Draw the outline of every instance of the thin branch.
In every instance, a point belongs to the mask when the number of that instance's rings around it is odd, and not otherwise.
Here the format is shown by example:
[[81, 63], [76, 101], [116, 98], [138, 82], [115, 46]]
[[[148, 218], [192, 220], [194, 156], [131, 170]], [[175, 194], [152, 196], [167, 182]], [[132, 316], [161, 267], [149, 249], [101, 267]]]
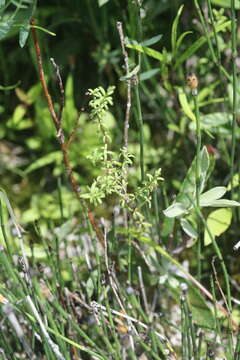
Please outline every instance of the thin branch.
[[[127, 102], [125, 115], [124, 132], [124, 145], [127, 150], [128, 148], [128, 136], [129, 124], [131, 105], [131, 80], [127, 80]], [[117, 23], [117, 27], [119, 34], [121, 45], [124, 60], [125, 66], [126, 74], [129, 74], [129, 65], [128, 54], [126, 50], [125, 43], [124, 35], [122, 25], [122, 23], [118, 21]]]
[[49, 94], [46, 82], [44, 73], [42, 60], [40, 47], [37, 39], [36, 30], [34, 26], [34, 19], [32, 19], [31, 22], [32, 27], [31, 28], [34, 43], [37, 59], [39, 73], [40, 79], [44, 93], [45, 96], [47, 100], [49, 110], [54, 123], [57, 130], [59, 129], [59, 120], [55, 111], [52, 100], [51, 95]]
[[59, 67], [55, 62], [54, 58], [50, 58], [50, 60], [53, 66], [56, 73], [57, 78], [59, 86], [60, 92], [60, 98], [59, 103], [60, 107], [58, 117], [59, 122], [61, 123], [63, 110], [64, 109], [65, 101], [65, 95], [63, 83], [60, 72]]
[[[73, 191], [75, 195], [85, 210], [87, 210], [89, 220], [96, 234], [98, 239], [104, 249], [104, 237], [93, 216], [91, 210], [83, 200], [80, 196], [80, 188], [78, 184], [74, 175], [72, 167], [70, 163], [69, 154], [69, 145], [75, 135], [75, 131], [67, 142], [65, 140], [64, 131], [61, 125], [61, 122], [55, 111], [50, 93], [49, 93], [46, 82], [43, 68], [43, 64], [42, 60], [41, 51], [34, 26], [31, 27], [37, 60], [40, 79], [44, 94], [47, 100], [48, 108], [57, 131], [57, 138], [59, 142], [63, 156], [63, 160], [70, 183]], [[34, 25], [34, 19], [31, 20], [31, 25]], [[62, 85], [59, 84], [60, 90]]]

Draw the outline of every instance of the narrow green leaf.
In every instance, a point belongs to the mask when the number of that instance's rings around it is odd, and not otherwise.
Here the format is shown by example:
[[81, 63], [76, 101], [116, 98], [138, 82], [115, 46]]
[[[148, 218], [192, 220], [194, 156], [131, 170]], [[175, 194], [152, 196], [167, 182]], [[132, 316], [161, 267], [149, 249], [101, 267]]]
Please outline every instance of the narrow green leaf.
[[232, 216], [232, 212], [231, 209], [225, 208], [226, 209], [222, 209], [216, 210], [210, 213], [208, 217], [206, 222], [207, 228], [205, 229], [204, 236], [204, 242], [205, 246], [209, 245], [212, 241], [212, 239], [209, 233], [209, 230], [213, 238], [215, 238], [215, 236], [218, 236], [225, 232], [229, 227], [231, 223]]
[[196, 118], [193, 112], [192, 111], [187, 99], [187, 97], [182, 88], [178, 88], [178, 98], [182, 109], [185, 115], [191, 120], [195, 122], [196, 122]]
[[25, 169], [24, 173], [27, 174], [28, 174], [33, 171], [43, 167], [52, 163], [58, 162], [59, 164], [62, 160], [62, 155], [61, 151], [54, 151], [56, 152], [52, 152], [38, 159]]
[[162, 34], [158, 34], [160, 35], [157, 35], [149, 39], [145, 40], [138, 45], [146, 46], [144, 47], [149, 46], [150, 46], [156, 43], [161, 39], [163, 35]]
[[207, 205], [204, 206], [213, 207], [236, 207], [240, 206], [240, 203], [236, 201], [232, 200], [225, 199], [222, 199], [218, 200], [214, 200]]
[[215, 187], [204, 193], [200, 195], [200, 206], [208, 206], [209, 203], [212, 203], [212, 201], [219, 199], [225, 194], [227, 190], [226, 187], [222, 187], [218, 186], [220, 187]]
[[[195, 53], [207, 40], [208, 39], [204, 36], [202, 36], [196, 41], [179, 57], [178, 57], [176, 62], [174, 66], [174, 68], [176, 68], [181, 64]], [[230, 27], [231, 23], [231, 21], [227, 21], [222, 24], [216, 26], [216, 32], [219, 32], [224, 30], [229, 27]], [[213, 37], [214, 36], [214, 32], [213, 31], [209, 33], [209, 38]]]
[[205, 186], [207, 178], [207, 174], [210, 164], [209, 155], [206, 146], [204, 146], [200, 154], [200, 193], [202, 192]]
[[130, 80], [133, 76], [137, 75], [138, 71], [139, 73], [140, 67], [138, 64], [135, 68], [126, 75], [120, 78], [121, 81], [128, 80]]
[[152, 69], [148, 71], [144, 72], [140, 74], [139, 79], [141, 81], [147, 80], [154, 76], [161, 71], [160, 70], [159, 68], [155, 68], [157, 69]]
[[1, 91], [5, 91], [14, 89], [18, 86], [20, 85], [21, 81], [18, 81], [17, 83], [13, 85], [5, 86], [0, 85], [0, 89]]
[[158, 60], [162, 62], [164, 59], [164, 58], [163, 54], [158, 51], [155, 50], [151, 48], [142, 46], [141, 45], [131, 44], [127, 44], [127, 47], [138, 51]]
[[187, 31], [183, 33], [179, 36], [179, 37], [176, 43], [176, 53], [178, 49], [186, 36], [193, 33], [193, 31]]
[[175, 54], [176, 50], [177, 35], [177, 31], [179, 20], [180, 17], [183, 9], [184, 5], [181, 5], [173, 22], [171, 34], [171, 43], [173, 55]]

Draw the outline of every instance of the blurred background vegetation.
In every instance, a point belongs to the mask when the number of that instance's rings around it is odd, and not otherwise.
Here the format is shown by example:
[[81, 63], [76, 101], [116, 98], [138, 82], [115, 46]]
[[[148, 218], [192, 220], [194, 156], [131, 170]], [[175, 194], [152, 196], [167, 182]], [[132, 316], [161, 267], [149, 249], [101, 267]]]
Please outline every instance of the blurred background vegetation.
[[[55, 109], [59, 110], [59, 87], [50, 57], [59, 65], [65, 89], [65, 105], [62, 124], [67, 136], [71, 133], [79, 112], [83, 108], [75, 138], [70, 149], [70, 158], [74, 173], [84, 194], [95, 179], [102, 173], [101, 167], [91, 162], [89, 157], [103, 144], [98, 124], [91, 118], [88, 90], [101, 86], [105, 89], [114, 85], [113, 104], [104, 116], [104, 124], [111, 139], [109, 150], [118, 155], [124, 143], [124, 123], [127, 98], [126, 70], [116, 23], [122, 22], [129, 59], [130, 73], [137, 74], [141, 113], [143, 118], [144, 160], [145, 173], [160, 169], [163, 180], [153, 191], [150, 210], [143, 206], [143, 213], [151, 228], [137, 233], [138, 225], [130, 218], [132, 235], [126, 234], [123, 224], [123, 213], [116, 193], [105, 197], [103, 202], [96, 206], [89, 204], [102, 230], [106, 230], [104, 220], [108, 225], [109, 257], [116, 267], [120, 279], [129, 280], [128, 268], [132, 267], [132, 286], [138, 287], [137, 266], [142, 265], [148, 296], [154, 302], [158, 312], [169, 313], [168, 298], [156, 305], [160, 289], [169, 290], [172, 307], [180, 299], [179, 275], [174, 267], [156, 251], [153, 243], [147, 251], [141, 242], [154, 241], [187, 265], [193, 275], [197, 273], [198, 263], [196, 238], [201, 241], [202, 283], [210, 289], [211, 260], [216, 254], [211, 246], [204, 246], [204, 225], [195, 239], [191, 230], [183, 232], [184, 224], [165, 216], [163, 212], [175, 199], [188, 172], [196, 154], [196, 124], [194, 100], [186, 81], [187, 74], [197, 73], [199, 84], [198, 104], [200, 112], [202, 144], [206, 146], [209, 158], [207, 189], [218, 186], [226, 187], [226, 198], [239, 201], [239, 132], [238, 122], [240, 114], [238, 76], [233, 74], [233, 60], [239, 72], [240, 57], [232, 58], [233, 37], [231, 21], [233, 17], [232, 1], [228, 0], [70, 0], [35, 1], [31, 0], [0, 0], [0, 165], [1, 187], [5, 190], [20, 223], [26, 231], [25, 244], [32, 268], [41, 267], [38, 261], [51, 268], [52, 276], [46, 276], [53, 286], [52, 290], [61, 301], [63, 284], [75, 291], [82, 291], [71, 265], [75, 260], [80, 279], [86, 288], [85, 301], [99, 300], [101, 293], [98, 286], [106, 264], [100, 264], [95, 247], [85, 239], [95, 239], [87, 222], [82, 222], [82, 210], [72, 191], [66, 173], [56, 134], [39, 79], [36, 57], [29, 22], [33, 14], [42, 53], [43, 64], [49, 89], [54, 101]], [[239, 211], [234, 209], [223, 230], [215, 233], [229, 272], [234, 294], [239, 290], [239, 270], [237, 253], [232, 249], [239, 239]], [[141, 129], [137, 120], [139, 113], [137, 98], [132, 85], [132, 104], [129, 133], [129, 153], [134, 154], [134, 161], [129, 165], [128, 184], [129, 192], [141, 191], [140, 153]], [[214, 328], [214, 320], [205, 302], [195, 294], [200, 303], [190, 309], [198, 326]], [[14, 242], [9, 228], [0, 233], [0, 243], [5, 244], [7, 237], [11, 238], [10, 247], [16, 253], [19, 246]], [[220, 282], [225, 291], [220, 262], [215, 262]], [[123, 289], [123, 299], [130, 299], [133, 288]], [[129, 252], [129, 238], [140, 241]], [[0, 219], [2, 224], [8, 210], [1, 207]], [[206, 220], [212, 210], [206, 207], [201, 210]], [[194, 228], [197, 215], [186, 217]], [[239, 49], [240, 29], [237, 23], [237, 50]], [[89, 264], [85, 252], [90, 255], [93, 272], [89, 271]], [[235, 109], [237, 121], [233, 131], [232, 120]], [[236, 141], [235, 156], [233, 160], [233, 136]], [[239, 1], [235, 1], [236, 17], [240, 6]], [[233, 112], [233, 94], [238, 102]], [[146, 319], [135, 303], [139, 317]], [[142, 198], [150, 195], [144, 187]], [[198, 317], [201, 307], [207, 312]]]

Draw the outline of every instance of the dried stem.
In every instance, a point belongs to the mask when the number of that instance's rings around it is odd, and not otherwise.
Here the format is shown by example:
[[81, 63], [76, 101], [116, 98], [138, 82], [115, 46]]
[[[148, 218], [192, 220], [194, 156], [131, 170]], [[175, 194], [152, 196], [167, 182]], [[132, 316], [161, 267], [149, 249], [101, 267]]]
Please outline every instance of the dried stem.
[[[69, 146], [73, 139], [75, 135], [76, 131], [76, 125], [73, 131], [70, 135], [69, 139], [65, 141], [64, 131], [61, 124], [61, 119], [56, 113], [50, 93], [49, 93], [45, 78], [41, 53], [41, 51], [37, 37], [36, 30], [34, 26], [34, 19], [32, 19], [31, 22], [32, 27], [31, 28], [34, 44], [37, 60], [40, 80], [46, 100], [47, 100], [48, 108], [57, 131], [57, 137], [63, 156], [63, 160], [70, 183], [73, 191], [75, 195], [80, 202], [84, 209], [87, 210], [88, 217], [91, 224], [96, 233], [97, 237], [101, 244], [104, 249], [104, 237], [93, 216], [91, 210], [87, 205], [80, 197], [80, 188], [73, 173], [73, 170], [69, 158]], [[62, 108], [64, 103], [63, 96], [64, 98], [64, 93], [62, 81], [58, 66], [57, 66], [52, 58], [52, 62], [57, 74], [57, 77], [61, 94], [60, 103], [60, 117], [62, 114]]]
[[[127, 102], [125, 115], [124, 132], [124, 145], [127, 150], [128, 148], [128, 134], [129, 124], [131, 105], [131, 80], [127, 80]], [[123, 31], [122, 24], [121, 22], [117, 22], [117, 27], [119, 34], [122, 51], [125, 65], [125, 69], [127, 74], [129, 73], [129, 65], [128, 54], [126, 50], [125, 43], [124, 35]]]
[[56, 61], [52, 58], [50, 58], [50, 60], [53, 66], [56, 73], [56, 74], [58, 81], [60, 92], [60, 98], [59, 103], [60, 107], [58, 117], [60, 123], [61, 123], [63, 110], [64, 109], [65, 99], [65, 95], [64, 88], [60, 72], [59, 67], [55, 62]]

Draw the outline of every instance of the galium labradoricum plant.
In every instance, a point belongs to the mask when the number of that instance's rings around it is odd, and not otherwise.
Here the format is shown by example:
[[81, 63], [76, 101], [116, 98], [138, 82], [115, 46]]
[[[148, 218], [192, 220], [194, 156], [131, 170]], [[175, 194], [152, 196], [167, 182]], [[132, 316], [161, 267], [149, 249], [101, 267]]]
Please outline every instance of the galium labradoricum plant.
[[98, 148], [88, 157], [94, 165], [101, 168], [101, 173], [87, 189], [87, 193], [81, 194], [81, 197], [88, 200], [95, 205], [100, 205], [107, 196], [114, 194], [118, 200], [121, 207], [129, 210], [130, 218], [137, 226], [139, 230], [146, 230], [149, 226], [141, 210], [145, 206], [151, 207], [151, 195], [153, 191], [158, 185], [159, 181], [163, 180], [161, 176], [161, 169], [158, 169], [151, 174], [146, 174], [146, 180], [133, 192], [128, 192], [128, 180], [125, 169], [133, 165], [134, 156], [128, 152], [126, 148], [124, 147], [118, 151], [112, 151], [110, 147], [111, 143], [111, 137], [107, 128], [104, 122], [106, 115], [109, 110], [109, 106], [113, 105], [112, 96], [115, 87], [111, 86], [106, 90], [101, 87], [94, 89], [89, 89], [88, 93], [92, 98], [89, 103], [91, 109], [90, 118], [97, 121], [99, 125], [99, 135], [102, 145]]

